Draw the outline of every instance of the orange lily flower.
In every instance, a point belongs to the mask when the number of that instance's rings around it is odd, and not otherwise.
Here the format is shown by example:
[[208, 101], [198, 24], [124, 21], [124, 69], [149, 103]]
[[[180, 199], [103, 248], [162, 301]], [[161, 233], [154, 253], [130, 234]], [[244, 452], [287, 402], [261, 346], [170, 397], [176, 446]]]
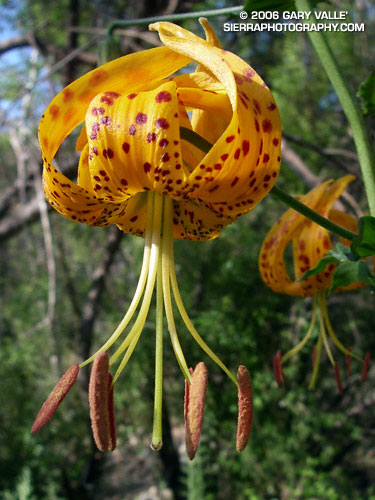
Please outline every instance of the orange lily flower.
[[[290, 208], [277, 222], [271, 229], [264, 240], [259, 257], [259, 266], [262, 278], [266, 285], [276, 292], [294, 296], [313, 297], [313, 312], [311, 324], [305, 336], [298, 345], [282, 356], [280, 350], [274, 358], [274, 370], [277, 383], [281, 387], [283, 380], [282, 364], [300, 351], [309, 340], [313, 332], [318, 309], [320, 309], [320, 334], [314, 350], [314, 369], [311, 386], [315, 385], [318, 373], [320, 357], [323, 343], [330, 361], [335, 370], [339, 391], [343, 392], [337, 363], [335, 361], [328, 340], [328, 336], [333, 343], [349, 360], [353, 357], [361, 359], [348, 349], [344, 347], [335, 334], [329, 319], [326, 302], [326, 292], [330, 287], [336, 264], [329, 264], [323, 272], [300, 281], [303, 274], [316, 266], [319, 261], [333, 248], [328, 231]], [[318, 186], [305, 195], [298, 197], [300, 201], [320, 214], [351, 231], [357, 232], [357, 220], [347, 214], [332, 207], [350, 182], [354, 180], [354, 176], [346, 176], [334, 182], [330, 180]], [[284, 258], [284, 254], [288, 243], [292, 243], [294, 267], [294, 280], [289, 275]], [[351, 290], [361, 287], [363, 283], [354, 283], [349, 286], [336, 291]], [[351, 244], [346, 240], [340, 239], [345, 246]]]
[[[81, 367], [94, 361], [98, 354], [111, 348], [125, 330], [143, 298], [134, 325], [109, 359], [109, 366], [119, 362], [111, 387], [125, 367], [142, 333], [155, 285], [157, 289], [155, 414], [152, 447], [159, 450], [161, 444], [162, 336], [163, 307], [165, 311], [172, 344], [177, 359], [186, 380], [191, 383], [192, 377], [181, 349], [174, 322], [171, 293], [188, 330], [203, 349], [228, 375], [238, 387], [237, 380], [205, 343], [193, 326], [182, 303], [174, 268], [173, 239], [210, 240], [218, 236], [222, 228], [248, 212], [268, 194], [279, 173], [281, 129], [279, 114], [269, 89], [253, 69], [236, 55], [221, 49], [215, 34], [206, 20], [200, 19], [206, 34], [206, 41], [173, 24], [165, 22], [152, 24], [149, 29], [158, 31], [164, 46], [132, 54], [108, 63], [76, 80], [56, 96], [48, 107], [40, 123], [39, 135], [44, 161], [43, 184], [46, 198], [58, 212], [73, 221], [102, 226], [116, 224], [122, 231], [145, 237], [144, 257], [138, 285], [129, 309], [113, 335]], [[85, 124], [77, 141], [77, 149], [81, 151], [77, 184], [69, 180], [52, 165], [53, 159], [62, 142], [83, 120]], [[189, 129], [214, 145], [207, 154], [181, 136], [182, 128]], [[196, 72], [170, 76], [191, 62], [199, 63]]]

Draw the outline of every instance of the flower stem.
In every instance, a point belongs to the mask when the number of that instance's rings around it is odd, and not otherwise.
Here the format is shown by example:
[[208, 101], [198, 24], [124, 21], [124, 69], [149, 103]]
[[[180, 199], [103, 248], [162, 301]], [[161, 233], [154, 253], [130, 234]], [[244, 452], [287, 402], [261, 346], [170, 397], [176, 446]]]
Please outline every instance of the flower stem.
[[160, 450], [162, 446], [162, 397], [163, 375], [163, 295], [162, 272], [162, 261], [161, 252], [159, 255], [157, 273], [156, 302], [156, 331], [155, 354], [155, 378], [154, 401], [153, 433], [152, 434], [151, 448], [156, 451]]
[[293, 197], [283, 191], [274, 185], [270, 192], [273, 196], [281, 201], [302, 215], [328, 230], [340, 236], [351, 241], [359, 235], [342, 227], [334, 223], [308, 207]]
[[236, 6], [232, 7], [203, 11], [198, 11], [187, 13], [176, 14], [172, 14], [161, 16], [148, 17], [139, 19], [114, 21], [108, 28], [108, 35], [111, 35], [115, 29], [141, 25], [146, 25], [150, 23], [158, 22], [163, 21], [178, 21], [190, 19], [196, 19], [200, 17], [215, 17], [223, 15], [237, 14], [244, 10], [242, 6]]
[[[355, 99], [346, 82], [342, 75], [335, 56], [332, 51], [324, 34], [320, 31], [310, 31], [308, 35], [313, 46], [318, 55], [330, 81], [335, 90], [344, 112], [349, 122], [352, 129], [354, 141], [356, 146], [369, 206], [370, 215], [375, 216], [375, 182], [374, 153], [363, 117]], [[313, 11], [311, 0], [296, 0], [296, 6], [298, 11]], [[315, 18], [311, 17], [307, 22], [313, 23]]]

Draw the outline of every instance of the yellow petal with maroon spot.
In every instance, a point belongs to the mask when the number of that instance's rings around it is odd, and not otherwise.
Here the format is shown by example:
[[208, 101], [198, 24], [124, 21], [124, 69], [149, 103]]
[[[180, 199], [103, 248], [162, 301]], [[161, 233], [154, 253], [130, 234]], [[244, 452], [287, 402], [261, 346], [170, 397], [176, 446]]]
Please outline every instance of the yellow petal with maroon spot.
[[144, 236], [147, 223], [147, 192], [139, 193], [132, 197], [122, 205], [121, 211], [116, 219], [111, 220], [123, 231], [139, 236]]
[[152, 88], [162, 79], [173, 73], [190, 62], [188, 58], [173, 52], [166, 47], [159, 47], [128, 55], [110, 62], [84, 75], [68, 86], [53, 99], [42, 118], [39, 128], [39, 137], [43, 154], [50, 163], [59, 146], [72, 130], [84, 120], [87, 107], [94, 97], [99, 93], [106, 91], [121, 92], [125, 91], [129, 93]]
[[43, 177], [43, 189], [46, 198], [53, 208], [61, 214], [71, 220], [78, 222], [85, 222], [90, 225], [96, 225], [104, 208], [100, 202], [85, 189], [76, 185], [52, 166], [48, 166], [44, 168]]
[[202, 202], [194, 201], [174, 201], [173, 228], [173, 236], [177, 239], [187, 239], [199, 241], [206, 240], [212, 240], [218, 236], [222, 227], [233, 222], [222, 216], [216, 215], [211, 209]]
[[86, 139], [86, 145], [84, 146], [80, 157], [78, 169], [77, 184], [81, 187], [88, 191], [90, 194], [94, 195], [93, 191], [92, 182], [89, 165], [89, 146]]
[[276, 180], [280, 164], [280, 145], [281, 131], [280, 118], [274, 101], [268, 89], [254, 70], [238, 57], [216, 47], [181, 28], [169, 23], [154, 23], [150, 28], [158, 31], [162, 42], [173, 50], [189, 57], [202, 65], [223, 85], [232, 107], [233, 116], [226, 130], [196, 169], [206, 169], [200, 179], [196, 180], [197, 172], [193, 171], [189, 176], [185, 194], [191, 199], [198, 198], [211, 203], [212, 209], [233, 221], [238, 216], [248, 212], [269, 192]]
[[92, 179], [93, 188], [97, 196], [106, 201], [121, 201], [140, 192], [149, 190], [175, 197], [186, 179], [185, 169], [183, 165], [180, 145], [179, 118], [175, 82], [167, 82], [154, 90], [146, 92], [139, 92], [136, 96], [107, 92], [100, 94], [91, 102], [86, 115], [86, 128], [89, 145], [89, 162]]
[[[328, 231], [317, 224], [305, 219], [302, 230], [294, 242], [294, 258], [295, 280], [299, 279], [303, 273], [312, 268], [332, 249], [332, 244]], [[354, 180], [354, 176], [346, 176], [339, 179], [327, 187], [314, 209], [321, 215], [327, 218], [331, 208], [350, 182]], [[331, 284], [332, 276], [336, 266], [331, 264], [326, 267], [324, 271], [301, 282], [301, 287], [305, 289], [309, 285], [313, 286], [309, 290], [309, 295], [319, 290], [324, 290], [329, 288]]]
[[[284, 253], [287, 246], [300, 232], [306, 219], [301, 215], [292, 209], [288, 209], [284, 214], [271, 229], [263, 242], [259, 256], [259, 267], [262, 278], [266, 285], [276, 292], [283, 293], [291, 295], [304, 296], [309, 294], [309, 289], [304, 290], [302, 286], [302, 282], [294, 282], [289, 275], [284, 259]], [[300, 198], [300, 201], [309, 207], [314, 209], [323, 195], [327, 187], [333, 181], [327, 181]]]

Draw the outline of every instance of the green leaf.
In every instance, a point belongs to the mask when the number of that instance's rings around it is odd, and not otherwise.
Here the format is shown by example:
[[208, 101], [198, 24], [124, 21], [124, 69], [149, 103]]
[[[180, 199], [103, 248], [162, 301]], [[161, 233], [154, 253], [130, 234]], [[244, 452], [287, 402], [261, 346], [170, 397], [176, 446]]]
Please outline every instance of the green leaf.
[[375, 116], [375, 72], [373, 69], [370, 74], [366, 80], [362, 82], [359, 88], [357, 95], [361, 99], [362, 110], [363, 114], [367, 116]]
[[360, 261], [352, 262], [348, 261], [340, 264], [335, 271], [333, 275], [332, 284], [329, 293], [334, 292], [337, 288], [349, 286], [351, 284], [357, 282], [361, 282], [365, 283], [373, 288], [375, 285], [375, 277], [370, 271], [365, 261]]
[[375, 217], [365, 216], [360, 218], [358, 224], [358, 230], [359, 234], [352, 242], [350, 247], [353, 253], [357, 255], [361, 258], [370, 256], [375, 255]]
[[340, 243], [338, 243], [336, 247], [330, 251], [327, 255], [320, 260], [315, 267], [307, 271], [300, 277], [298, 281], [302, 281], [310, 277], [323, 272], [327, 265], [334, 263], [334, 264], [342, 262], [353, 261], [357, 260], [357, 257], [351, 251], [349, 247], [347, 247]]

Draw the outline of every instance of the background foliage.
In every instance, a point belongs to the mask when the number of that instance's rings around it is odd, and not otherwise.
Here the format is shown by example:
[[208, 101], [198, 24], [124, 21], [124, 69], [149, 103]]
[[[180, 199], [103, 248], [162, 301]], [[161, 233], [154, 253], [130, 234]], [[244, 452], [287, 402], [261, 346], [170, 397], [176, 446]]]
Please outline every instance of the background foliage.
[[[39, 500], [144, 500], [148, 499], [227, 500], [278, 500], [295, 499], [360, 500], [375, 499], [374, 368], [365, 386], [359, 383], [361, 367], [353, 361], [353, 375], [345, 381], [345, 394], [338, 397], [333, 371], [324, 357], [317, 389], [312, 393], [307, 389], [312, 370], [310, 348], [286, 366], [287, 386], [279, 391], [273, 378], [272, 358], [278, 347], [286, 351], [305, 333], [311, 314], [311, 301], [275, 295], [262, 284], [257, 269], [258, 252], [266, 232], [285, 208], [269, 197], [251, 213], [225, 229], [217, 240], [207, 243], [176, 242], [177, 270], [184, 300], [201, 335], [232, 369], [245, 363], [253, 375], [255, 418], [251, 443], [241, 455], [235, 452], [237, 397], [232, 384], [201, 352], [179, 324], [184, 350], [191, 366], [203, 359], [207, 363], [210, 377], [201, 445], [194, 463], [186, 463], [183, 441], [183, 380], [170, 348], [165, 354], [165, 447], [158, 455], [149, 450], [153, 385], [153, 325], [151, 316], [130, 364], [119, 380], [115, 398], [120, 446], [112, 455], [96, 452], [89, 433], [87, 394], [87, 370], [49, 425], [34, 437], [29, 430], [39, 407], [61, 373], [73, 363], [86, 357], [116, 326], [131, 299], [137, 281], [143, 240], [121, 234], [115, 229], [92, 228], [73, 224], [47, 209], [40, 197], [41, 164], [36, 139], [39, 117], [57, 90], [96, 65], [96, 43], [105, 36], [105, 28], [112, 20], [229, 6], [231, 2], [145, 1], [66, 0], [55, 3], [42, 0], [8, 1], [1, 2], [0, 83], [1, 87], [0, 170], [0, 383], [0, 499]], [[270, 86], [280, 109], [284, 129], [283, 164], [278, 185], [292, 194], [305, 192], [319, 181], [350, 173], [359, 179], [350, 187], [349, 209], [358, 216], [366, 207], [352, 136], [339, 103], [304, 33], [223, 33], [223, 17], [212, 21], [224, 46], [250, 62]], [[334, 33], [328, 38], [354, 93], [374, 65], [375, 13], [372, 2], [364, 0], [332, 1], [331, 10], [347, 9], [352, 20], [366, 23], [365, 33]], [[343, 343], [362, 353], [375, 350], [374, 299], [366, 290], [330, 297], [330, 318]], [[123, 54], [158, 44], [156, 36], [139, 27], [121, 31]], [[78, 161], [73, 141], [58, 156], [59, 167], [72, 178]], [[197, 21], [185, 21], [184, 26], [199, 33]], [[345, 359], [337, 359], [343, 369]]]

